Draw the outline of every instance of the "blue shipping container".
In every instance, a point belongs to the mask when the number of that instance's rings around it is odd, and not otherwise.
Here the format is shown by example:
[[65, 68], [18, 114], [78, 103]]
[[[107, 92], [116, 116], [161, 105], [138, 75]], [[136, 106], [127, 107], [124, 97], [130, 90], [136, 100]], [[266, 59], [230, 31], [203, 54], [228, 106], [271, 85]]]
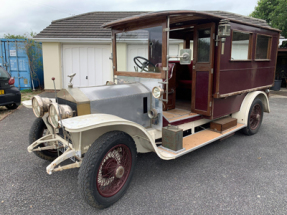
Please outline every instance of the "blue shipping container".
[[0, 65], [6, 69], [11, 75], [11, 76], [15, 78], [15, 86], [21, 90], [34, 88], [38, 88], [40, 80], [40, 86], [44, 86], [43, 73], [43, 69], [42, 48], [42, 44], [34, 42], [36, 44], [40, 44], [33, 47], [34, 55], [32, 55], [38, 57], [35, 61], [37, 66], [34, 66], [35, 73], [32, 78], [30, 71], [29, 60], [25, 50], [25, 45], [28, 41], [24, 39], [0, 39]]

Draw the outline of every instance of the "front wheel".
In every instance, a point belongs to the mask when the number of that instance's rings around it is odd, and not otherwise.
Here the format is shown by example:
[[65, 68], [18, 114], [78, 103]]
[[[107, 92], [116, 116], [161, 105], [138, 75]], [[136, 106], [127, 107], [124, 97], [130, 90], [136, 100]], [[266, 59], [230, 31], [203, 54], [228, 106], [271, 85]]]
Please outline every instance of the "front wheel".
[[78, 181], [80, 193], [88, 204], [93, 207], [101, 209], [108, 207], [113, 204], [121, 198], [127, 190], [133, 176], [137, 155], [135, 143], [131, 137], [125, 133], [120, 131], [111, 131], [98, 138], [90, 147], [85, 155], [79, 171]]
[[252, 135], [257, 133], [259, 130], [261, 126], [261, 124], [263, 120], [263, 106], [262, 101], [258, 98], [256, 98], [253, 102], [250, 108], [248, 118], [248, 122], [247, 127], [246, 127], [242, 130], [244, 134], [248, 135]]
[[[32, 144], [32, 143], [45, 135], [46, 135], [47, 129], [47, 128], [42, 118], [36, 118], [30, 130], [29, 137], [29, 145]], [[53, 149], [52, 150], [36, 151], [34, 151], [34, 154], [40, 158], [48, 161], [52, 161], [58, 157], [58, 155], [57, 150]], [[43, 147], [48, 145], [49, 144], [43, 143], [39, 145], [39, 147]]]

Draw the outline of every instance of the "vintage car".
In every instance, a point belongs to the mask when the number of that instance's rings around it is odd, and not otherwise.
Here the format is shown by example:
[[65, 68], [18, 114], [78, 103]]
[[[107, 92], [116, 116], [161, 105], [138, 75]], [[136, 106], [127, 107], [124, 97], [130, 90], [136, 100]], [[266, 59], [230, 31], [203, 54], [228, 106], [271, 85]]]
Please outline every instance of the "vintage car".
[[[56, 102], [36, 96], [32, 100], [32, 108], [37, 118], [31, 128], [29, 151], [46, 160], [53, 161], [45, 168], [48, 174], [58, 171], [80, 167], [78, 181], [80, 193], [87, 203], [96, 208], [105, 208], [119, 200], [126, 191], [131, 181], [135, 168], [137, 153], [155, 152], [162, 160], [175, 159], [217, 140], [229, 137], [240, 129], [247, 135], [252, 135], [258, 132], [263, 119], [263, 112], [270, 113], [268, 93], [274, 82], [277, 49], [280, 30], [271, 28], [264, 20], [251, 18], [225, 12], [169, 11], [147, 13], [118, 20], [103, 25], [104, 28], [110, 28], [112, 33], [112, 56], [114, 80], [108, 80], [105, 86], [74, 88], [71, 80], [68, 88], [57, 92]], [[74, 162], [61, 166], [59, 165], [66, 159], [70, 159]], [[106, 68], [108, 73], [111, 68]]]

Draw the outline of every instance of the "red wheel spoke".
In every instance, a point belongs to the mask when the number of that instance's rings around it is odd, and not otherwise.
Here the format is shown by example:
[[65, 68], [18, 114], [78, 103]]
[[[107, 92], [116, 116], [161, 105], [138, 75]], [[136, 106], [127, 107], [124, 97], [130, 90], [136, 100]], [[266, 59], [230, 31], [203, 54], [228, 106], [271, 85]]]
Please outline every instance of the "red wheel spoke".
[[110, 197], [116, 194], [123, 186], [125, 184], [131, 170], [132, 163], [132, 159], [130, 150], [124, 143], [119, 145], [115, 146], [107, 152], [103, 159], [97, 174], [97, 188], [100, 194], [105, 197]]

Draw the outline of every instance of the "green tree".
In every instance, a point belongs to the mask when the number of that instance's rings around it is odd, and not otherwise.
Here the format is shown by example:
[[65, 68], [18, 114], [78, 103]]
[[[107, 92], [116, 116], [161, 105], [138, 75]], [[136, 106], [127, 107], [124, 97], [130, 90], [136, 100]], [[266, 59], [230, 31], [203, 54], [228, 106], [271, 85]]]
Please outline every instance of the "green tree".
[[12, 35], [8, 33], [9, 34], [4, 34], [4, 38], [7, 39], [26, 39], [27, 38], [26, 35]]
[[251, 17], [258, 18], [266, 20], [268, 24], [274, 28], [277, 28], [283, 31], [280, 34], [287, 38], [287, 1], [285, 0], [259, 0], [257, 6], [256, 6], [254, 11], [250, 14]]
[[[18, 48], [20, 48], [24, 49], [28, 57], [28, 59], [30, 70], [31, 79], [37, 81], [39, 86], [41, 87], [40, 84], [40, 80], [36, 72], [39, 68], [43, 66], [41, 61], [39, 61], [39, 59], [41, 56], [41, 45], [33, 40], [33, 37], [38, 33], [34, 32], [30, 32], [32, 33], [26, 33], [22, 35], [14, 35], [7, 33], [9, 34], [4, 34], [4, 38], [7, 39], [25, 39], [24, 44], [25, 45], [19, 45]], [[34, 85], [33, 88], [34, 90]]]
[[287, 1], [285, 0], [278, 0], [278, 4], [275, 6], [272, 18], [272, 22], [274, 23], [274, 27], [278, 28], [278, 29], [282, 30], [282, 33], [281, 33], [286, 39], [287, 37]]

